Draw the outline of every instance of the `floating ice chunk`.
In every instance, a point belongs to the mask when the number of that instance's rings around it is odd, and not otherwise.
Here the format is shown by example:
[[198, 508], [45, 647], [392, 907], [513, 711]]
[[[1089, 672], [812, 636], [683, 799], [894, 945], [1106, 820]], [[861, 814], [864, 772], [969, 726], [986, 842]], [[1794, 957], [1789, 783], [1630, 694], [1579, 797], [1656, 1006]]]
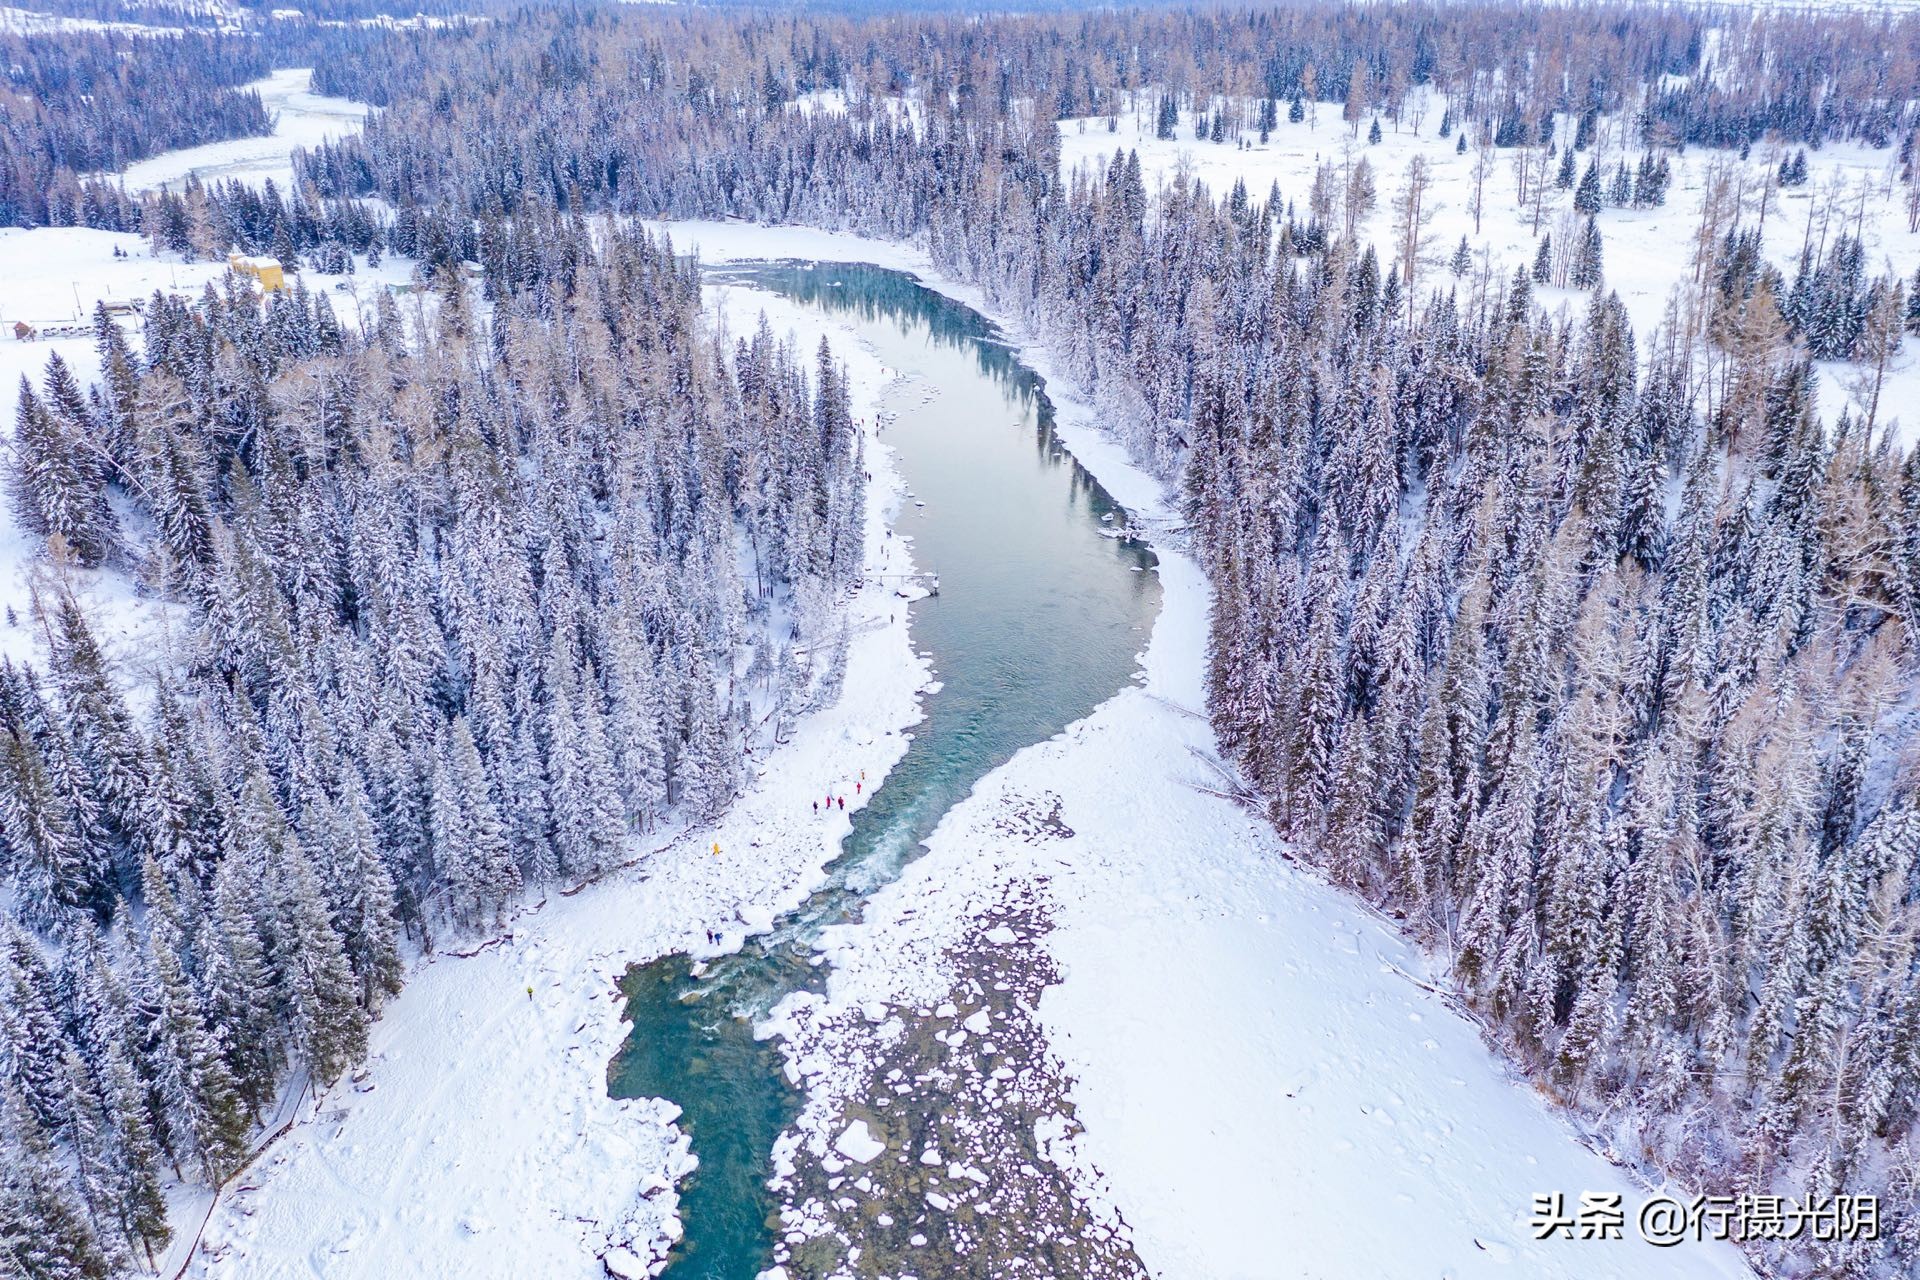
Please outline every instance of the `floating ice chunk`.
[[835, 1149], [848, 1158], [858, 1163], [867, 1163], [885, 1151], [885, 1144], [874, 1138], [864, 1120], [854, 1120], [834, 1142]]

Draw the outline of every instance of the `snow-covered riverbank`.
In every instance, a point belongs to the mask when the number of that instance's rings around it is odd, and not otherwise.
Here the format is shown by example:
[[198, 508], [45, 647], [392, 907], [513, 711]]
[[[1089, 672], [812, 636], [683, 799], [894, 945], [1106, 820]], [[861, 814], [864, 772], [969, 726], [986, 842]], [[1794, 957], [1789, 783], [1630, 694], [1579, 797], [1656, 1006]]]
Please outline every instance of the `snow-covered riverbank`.
[[[834, 972], [825, 1004], [793, 1002], [814, 1090], [855, 1103], [856, 1072], [836, 1064], [833, 1017], [940, 1005], [956, 984], [953, 955], [978, 938], [981, 918], [1011, 900], [1043, 902], [1051, 927], [1042, 942], [1062, 976], [1037, 1009], [1052, 1050], [1073, 1080], [1069, 1098], [1085, 1133], [1063, 1148], [1092, 1207], [1124, 1216], [1139, 1257], [1153, 1274], [1181, 1278], [1323, 1275], [1565, 1276], [1745, 1276], [1745, 1262], [1725, 1244], [1656, 1249], [1633, 1236], [1615, 1242], [1534, 1241], [1528, 1225], [1534, 1193], [1621, 1192], [1630, 1212], [1645, 1196], [1626, 1174], [1589, 1149], [1486, 1050], [1472, 1024], [1431, 991], [1422, 957], [1364, 907], [1290, 863], [1274, 833], [1222, 796], [1202, 695], [1207, 590], [1196, 565], [1163, 537], [1158, 548], [1166, 602], [1143, 661], [1146, 678], [1056, 739], [1021, 752], [946, 817], [924, 857], [869, 902], [864, 923], [831, 931]], [[873, 262], [913, 270], [931, 285], [991, 315], [976, 291], [940, 279], [923, 257], [904, 247], [797, 229], [683, 223], [670, 226], [678, 244], [712, 260], [785, 256]], [[1131, 465], [1058, 376], [1051, 379], [1059, 433], [1078, 459], [1153, 532], [1173, 519], [1157, 482]], [[810, 1106], [802, 1125], [831, 1143], [849, 1125], [839, 1106]], [[1058, 826], [1030, 839], [1012, 818], [1057, 804]], [[1022, 355], [1050, 377], [1043, 350]]]
[[276, 126], [270, 135], [226, 140], [164, 153], [130, 166], [121, 177], [132, 193], [180, 187], [193, 175], [208, 183], [233, 178], [258, 186], [271, 179], [284, 197], [290, 194], [293, 181], [291, 151], [360, 131], [370, 107], [347, 99], [317, 94], [311, 91], [311, 68], [279, 69], [263, 79], [241, 87], [257, 91]]

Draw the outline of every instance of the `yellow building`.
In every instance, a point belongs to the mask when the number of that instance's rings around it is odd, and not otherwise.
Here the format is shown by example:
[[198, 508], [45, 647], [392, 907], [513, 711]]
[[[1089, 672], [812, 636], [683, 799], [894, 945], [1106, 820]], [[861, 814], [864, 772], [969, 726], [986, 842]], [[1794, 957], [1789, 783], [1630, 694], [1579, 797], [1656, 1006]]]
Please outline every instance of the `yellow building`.
[[284, 272], [281, 263], [275, 258], [267, 256], [243, 256], [236, 250], [229, 254], [229, 265], [231, 270], [256, 279], [264, 291], [269, 293], [281, 291], [285, 288]]

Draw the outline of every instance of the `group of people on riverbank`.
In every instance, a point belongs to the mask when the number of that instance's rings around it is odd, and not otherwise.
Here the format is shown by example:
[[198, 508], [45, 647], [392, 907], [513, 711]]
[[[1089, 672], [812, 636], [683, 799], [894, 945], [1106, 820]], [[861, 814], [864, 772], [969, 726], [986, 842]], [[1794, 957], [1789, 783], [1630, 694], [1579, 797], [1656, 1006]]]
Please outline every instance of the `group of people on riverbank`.
[[[817, 817], [824, 808], [826, 812], [845, 811], [846, 805], [846, 797], [843, 792], [838, 795], [831, 788], [825, 793], [824, 800], [812, 801], [813, 814]], [[865, 776], [865, 770], [861, 769], [854, 785], [854, 790], [856, 798], [863, 794]]]

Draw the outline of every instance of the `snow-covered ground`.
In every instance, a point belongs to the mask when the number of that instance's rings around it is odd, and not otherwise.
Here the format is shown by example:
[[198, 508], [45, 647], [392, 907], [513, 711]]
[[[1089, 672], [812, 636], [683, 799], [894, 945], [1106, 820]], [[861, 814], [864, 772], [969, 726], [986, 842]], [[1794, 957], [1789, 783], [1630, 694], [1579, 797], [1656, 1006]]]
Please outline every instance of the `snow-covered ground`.
[[[481, 17], [464, 15], [448, 16], [433, 16], [417, 13], [409, 17], [380, 14], [348, 20], [317, 20], [316, 25], [336, 28], [359, 27], [376, 27], [389, 30], [435, 29], [486, 21]], [[268, 15], [272, 21], [307, 21], [307, 16], [301, 8], [273, 8]]]
[[[1477, 265], [1491, 264], [1501, 291], [1516, 267], [1531, 267], [1537, 244], [1531, 211], [1518, 207], [1513, 150], [1498, 150], [1483, 183], [1480, 229], [1472, 219], [1475, 149], [1457, 154], [1458, 136], [1438, 137], [1445, 101], [1422, 90], [1411, 96], [1426, 105], [1417, 134], [1409, 112], [1398, 126], [1382, 117], [1382, 141], [1367, 145], [1368, 116], [1356, 132], [1341, 119], [1341, 103], [1318, 103], [1300, 123], [1288, 123], [1286, 102], [1266, 144], [1251, 127], [1222, 143], [1195, 141], [1192, 113], [1183, 112], [1173, 140], [1155, 137], [1154, 95], [1141, 94], [1110, 133], [1105, 116], [1060, 121], [1062, 171], [1107, 165], [1116, 150], [1137, 151], [1149, 193], [1183, 170], [1221, 198], [1241, 179], [1253, 200], [1264, 201], [1274, 185], [1304, 221], [1316, 169], [1367, 159], [1378, 195], [1373, 210], [1357, 224], [1360, 238], [1376, 247], [1384, 272], [1394, 260], [1394, 202], [1413, 157], [1425, 157], [1432, 175], [1428, 206], [1433, 215], [1416, 283], [1421, 296], [1433, 288], [1471, 289], [1472, 277], [1456, 282], [1446, 267], [1464, 234]], [[1724, 169], [1744, 182], [1742, 226], [1757, 223], [1765, 177], [1791, 151], [1766, 144], [1741, 163], [1731, 152], [1693, 148], [1672, 155], [1673, 178], [1664, 206], [1644, 209], [1606, 208], [1599, 214], [1606, 288], [1619, 293], [1643, 345], [1665, 318], [1674, 287], [1693, 278], [1694, 233], [1711, 170]], [[1920, 235], [1908, 231], [1896, 148], [1878, 150], [1848, 142], [1807, 152], [1810, 175], [1805, 186], [1774, 189], [1767, 201], [1763, 231], [1768, 257], [1791, 281], [1810, 226], [1831, 197], [1838, 203], [1833, 233], [1861, 231], [1869, 275], [1891, 268], [1906, 281], [1920, 262]], [[1904, 445], [1920, 436], [1920, 340], [1906, 337], [1881, 394], [1881, 422], [1898, 413]], [[1603, 186], [1623, 156], [1632, 171], [1643, 149], [1616, 117], [1601, 121], [1597, 146], [1577, 156], [1576, 178], [1597, 154]], [[1859, 369], [1839, 362], [1821, 365], [1821, 408], [1828, 418], [1864, 402]], [[1554, 189], [1540, 232], [1562, 238], [1561, 216], [1572, 209], [1572, 192]], [[1586, 293], [1543, 287], [1536, 294], [1547, 307], [1585, 308]], [[1563, 142], [1573, 136], [1572, 120], [1562, 116], [1557, 133]], [[1244, 120], [1257, 119], [1251, 103], [1241, 109]]]
[[131, 165], [123, 175], [126, 188], [134, 192], [172, 188], [196, 174], [204, 183], [236, 178], [257, 186], [272, 178], [284, 197], [294, 180], [290, 155], [294, 147], [310, 147], [360, 130], [369, 109], [365, 104], [310, 92], [311, 68], [277, 70], [265, 78], [242, 87], [258, 90], [268, 112], [276, 121], [272, 135], [233, 139], [168, 152]]
[[[895, 592], [876, 580], [847, 602], [853, 634], [845, 691], [836, 703], [802, 718], [791, 740], [765, 756], [758, 775], [719, 826], [661, 843], [635, 866], [571, 897], [555, 895], [519, 917], [505, 940], [468, 957], [443, 956], [419, 968], [376, 1026], [365, 1079], [338, 1085], [216, 1207], [190, 1275], [214, 1277], [599, 1277], [609, 1244], [633, 1247], [615, 1265], [646, 1265], [675, 1236], [673, 1182], [689, 1161], [669, 1103], [611, 1101], [606, 1071], [626, 1032], [616, 981], [628, 966], [679, 950], [702, 954], [706, 927], [723, 929], [729, 947], [805, 898], [849, 827], [851, 812], [816, 818], [809, 803], [826, 785], [884, 774], [904, 752], [928, 669], [913, 652]], [[757, 294], [778, 333], [795, 332], [806, 351], [825, 333], [849, 368], [856, 415], [871, 424], [873, 399], [889, 375], [842, 324]], [[873, 477], [866, 544], [871, 569], [900, 573], [899, 540], [884, 538], [903, 492], [886, 445], [869, 438], [866, 451]], [[748, 332], [756, 314], [734, 314], [734, 331]], [[854, 810], [873, 793], [846, 787]]]
[[[1130, 1224], [1135, 1250], [1154, 1274], [1186, 1280], [1296, 1276], [1747, 1276], [1744, 1260], [1726, 1244], [1659, 1249], [1636, 1239], [1631, 1215], [1622, 1242], [1534, 1241], [1528, 1225], [1535, 1193], [1621, 1192], [1630, 1216], [1648, 1193], [1591, 1149], [1485, 1049], [1473, 1024], [1433, 993], [1424, 960], [1385, 922], [1288, 861], [1274, 833], [1218, 794], [1211, 732], [1201, 711], [1207, 589], [1196, 565], [1159, 538], [1164, 605], [1144, 660], [1146, 678], [1055, 739], [1026, 750], [988, 777], [940, 825], [925, 856], [869, 901], [863, 922], [828, 932], [834, 971], [825, 1002], [839, 1011], [938, 1004], [952, 981], [940, 958], [1015, 884], [1051, 901], [1053, 928], [1044, 942], [1064, 976], [1038, 1010], [1054, 1048], [1073, 1076], [1088, 1196], [1108, 1198]], [[871, 262], [913, 270], [929, 285], [980, 309], [978, 292], [942, 279], [913, 249], [832, 233], [725, 223], [669, 223], [677, 244], [711, 260], [788, 257]], [[1172, 519], [1157, 483], [1133, 466], [1031, 346], [1022, 354], [1047, 377], [1064, 443], [1151, 534]], [[1069, 838], [1030, 844], [1007, 839], [1003, 816], [1044, 796], [1058, 796]]]
[[24, 35], [41, 35], [78, 32], [111, 33], [138, 36], [165, 36], [183, 34], [182, 28], [175, 26], [154, 26], [136, 23], [103, 21], [94, 19], [62, 16], [0, 5], [0, 33]]

